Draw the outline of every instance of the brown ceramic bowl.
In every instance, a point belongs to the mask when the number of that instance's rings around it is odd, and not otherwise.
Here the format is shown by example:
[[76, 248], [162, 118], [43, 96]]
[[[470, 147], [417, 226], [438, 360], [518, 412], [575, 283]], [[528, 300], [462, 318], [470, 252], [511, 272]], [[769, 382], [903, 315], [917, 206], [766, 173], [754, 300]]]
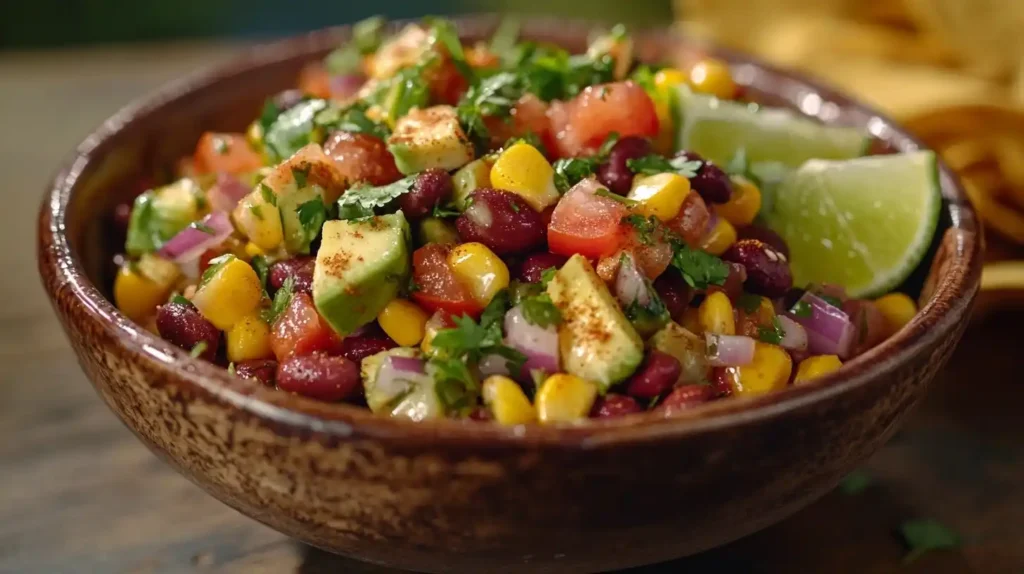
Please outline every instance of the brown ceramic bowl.
[[[38, 255], [42, 279], [82, 366], [105, 402], [149, 448], [211, 494], [249, 516], [315, 546], [378, 563], [434, 572], [583, 572], [642, 565], [694, 553], [739, 538], [778, 521], [818, 498], [886, 441], [950, 355], [962, 332], [979, 282], [981, 234], [974, 214], [948, 168], [941, 168], [944, 215], [933, 264], [925, 264], [907, 288], [922, 291], [923, 311], [894, 337], [816, 383], [757, 398], [720, 401], [671, 420], [648, 415], [564, 428], [534, 426], [513, 428], [445, 420], [416, 423], [379, 417], [353, 406], [315, 402], [239, 380], [165, 342], [129, 321], [109, 302], [110, 260], [117, 248], [109, 238], [109, 214], [141, 175], [166, 167], [190, 150], [203, 129], [242, 130], [267, 96], [292, 85], [303, 63], [322, 56], [348, 35], [342, 27], [251, 50], [232, 63], [168, 86], [150, 100], [124, 108], [84, 141], [48, 191], [39, 218]], [[859, 126], [875, 134], [881, 151], [909, 151], [919, 144], [888, 119], [830, 90], [732, 54], [711, 50], [734, 64], [735, 76], [754, 98], [800, 110], [826, 121]], [[525, 24], [524, 35], [582, 49], [588, 28], [582, 23], [532, 21]], [[638, 35], [640, 53], [648, 59], [686, 59], [696, 47], [661, 30]], [[465, 38], [487, 38], [496, 21], [487, 17], [459, 21]]]

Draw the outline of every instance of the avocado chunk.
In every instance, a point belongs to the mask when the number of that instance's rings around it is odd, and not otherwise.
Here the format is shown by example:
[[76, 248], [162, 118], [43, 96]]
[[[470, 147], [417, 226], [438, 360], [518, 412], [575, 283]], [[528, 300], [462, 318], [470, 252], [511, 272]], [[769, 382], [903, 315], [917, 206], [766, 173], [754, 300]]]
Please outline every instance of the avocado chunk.
[[305, 254], [310, 252], [310, 245], [319, 233], [327, 215], [327, 206], [337, 200], [348, 183], [335, 164], [317, 144], [310, 144], [301, 149], [285, 161], [272, 169], [258, 185], [256, 189], [267, 202], [276, 206], [280, 212], [284, 246], [287, 252], [293, 254]]
[[205, 204], [205, 196], [200, 186], [194, 180], [186, 178], [160, 188], [143, 193], [135, 199], [129, 221], [126, 239], [126, 251], [133, 256], [156, 251], [165, 243], [199, 217], [200, 211]]
[[396, 297], [400, 287], [407, 283], [410, 272], [409, 226], [401, 211], [394, 214], [371, 217], [363, 220], [343, 221], [328, 221], [323, 225], [321, 246], [316, 257], [313, 281], [313, 296], [315, 307], [336, 332], [342, 335], [348, 335], [359, 327], [372, 321], [387, 304]]
[[491, 166], [485, 159], [481, 158], [473, 161], [459, 169], [453, 176], [453, 200], [457, 210], [464, 211], [468, 206], [469, 196], [478, 189], [485, 187], [490, 187], [490, 174]]
[[628, 378], [642, 362], [644, 355], [643, 342], [587, 259], [578, 254], [570, 258], [555, 274], [546, 288], [551, 300], [561, 313], [563, 321], [559, 327], [559, 341], [561, 361], [566, 372], [594, 382], [603, 394], [612, 386]]
[[680, 362], [682, 368], [677, 384], [698, 384], [707, 380], [709, 368], [705, 353], [705, 342], [703, 338], [698, 336], [675, 322], [669, 322], [649, 339], [648, 346], [652, 349], [660, 351], [674, 357]]
[[455, 109], [450, 106], [435, 106], [424, 109], [415, 108], [396, 122], [395, 128], [388, 140], [388, 149], [393, 154], [397, 168], [404, 174], [408, 175], [432, 168], [454, 170], [472, 161], [474, 156], [473, 147], [459, 124]]
[[390, 357], [420, 357], [419, 349], [400, 347], [381, 352], [363, 359], [361, 367], [361, 373], [368, 407], [375, 413], [418, 420], [443, 417], [445, 411], [436, 392], [434, 379], [428, 375], [412, 375], [408, 378], [394, 379], [383, 381], [378, 377], [382, 364]]
[[428, 243], [447, 244], [453, 245], [459, 243], [459, 237], [454, 225], [441, 218], [435, 217], [429, 217], [419, 221], [417, 239], [419, 244], [423, 245]]

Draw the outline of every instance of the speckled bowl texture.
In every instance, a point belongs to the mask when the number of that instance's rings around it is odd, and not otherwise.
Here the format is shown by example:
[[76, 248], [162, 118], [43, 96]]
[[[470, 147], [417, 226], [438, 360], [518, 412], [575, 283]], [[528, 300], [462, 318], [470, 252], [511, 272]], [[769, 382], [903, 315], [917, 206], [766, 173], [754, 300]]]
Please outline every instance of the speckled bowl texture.
[[[781, 520], [827, 492], [890, 437], [950, 355], [962, 334], [979, 283], [981, 236], [976, 217], [947, 167], [942, 167], [943, 218], [931, 255], [905, 287], [921, 295], [922, 311], [894, 337], [813, 384], [757, 398], [719, 401], [671, 419], [649, 414], [570, 427], [517, 427], [445, 420], [416, 423], [379, 417], [355, 406], [315, 402], [232, 377], [216, 366], [195, 360], [127, 319], [110, 303], [111, 259], [118, 249], [108, 231], [112, 207], [130, 196], [132, 183], [188, 153], [204, 129], [241, 130], [257, 113], [265, 97], [293, 85], [302, 64], [325, 54], [349, 35], [340, 27], [250, 50], [229, 64], [170, 85], [151, 98], [121, 110], [84, 141], [47, 190], [38, 225], [38, 263], [43, 282], [85, 373], [109, 407], [151, 450], [212, 495], [241, 512], [295, 538], [327, 550], [386, 565], [430, 572], [590, 572], [647, 564], [697, 552], [734, 540]], [[864, 127], [877, 137], [876, 152], [908, 151], [920, 145], [888, 119], [831, 90], [730, 53], [696, 45], [662, 30], [638, 33], [638, 50], [643, 59], [682, 63], [706, 51], [732, 62], [736, 79], [755, 100], [789, 107], [828, 122]], [[582, 50], [589, 26], [565, 21], [527, 21], [523, 36]], [[491, 17], [459, 20], [465, 38], [487, 38], [497, 22]]]

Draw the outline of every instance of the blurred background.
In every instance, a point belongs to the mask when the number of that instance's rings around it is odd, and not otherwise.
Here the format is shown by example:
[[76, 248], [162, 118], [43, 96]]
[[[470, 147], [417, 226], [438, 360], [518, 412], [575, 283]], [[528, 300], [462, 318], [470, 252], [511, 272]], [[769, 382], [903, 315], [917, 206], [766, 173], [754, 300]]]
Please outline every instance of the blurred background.
[[[384, 569], [344, 560], [295, 543], [218, 503], [153, 457], [107, 410], [84, 379], [35, 276], [34, 225], [42, 191], [66, 155], [103, 120], [127, 102], [197, 68], [224, 61], [250, 43], [381, 14], [394, 18], [483, 10], [568, 16], [639, 25], [677, 25], [681, 31], [808, 73], [868, 101], [905, 124], [958, 170], [987, 227], [988, 266], [973, 326], [926, 401], [901, 432], [860, 471], [857, 480], [777, 526], [726, 547], [667, 567], [669, 571], [787, 572], [1020, 573], [1024, 567], [1024, 430], [1018, 411], [1024, 400], [1018, 326], [1024, 316], [1024, 55], [1024, 2], [1017, 0], [463, 0], [353, 2], [346, 0], [178, 0], [169, 3], [126, 0], [0, 0], [0, 185], [5, 203], [0, 215], [0, 270], [0, 427], [0, 572], [324, 572], [385, 573]], [[895, 533], [906, 520], [936, 520], [958, 534], [959, 543], [904, 564], [907, 548]]]

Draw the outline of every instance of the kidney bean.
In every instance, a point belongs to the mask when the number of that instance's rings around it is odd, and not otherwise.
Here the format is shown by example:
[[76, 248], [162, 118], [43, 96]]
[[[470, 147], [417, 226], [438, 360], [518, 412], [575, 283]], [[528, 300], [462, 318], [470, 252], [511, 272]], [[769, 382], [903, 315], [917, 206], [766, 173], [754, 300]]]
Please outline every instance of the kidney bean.
[[244, 379], [253, 379], [267, 386], [274, 386], [275, 382], [277, 366], [277, 361], [268, 359], [253, 360], [243, 361], [235, 364], [235, 375]]
[[789, 259], [790, 254], [788, 246], [783, 238], [777, 233], [769, 228], [758, 225], [749, 225], [737, 229], [737, 239], [756, 239], [765, 243], [773, 247], [784, 255]]
[[453, 191], [453, 184], [451, 176], [445, 171], [437, 168], [432, 168], [420, 173], [415, 180], [409, 192], [399, 197], [399, 204], [406, 217], [413, 219], [419, 219], [431, 215], [435, 205], [445, 204], [451, 196]]
[[201, 343], [207, 344], [205, 349], [199, 357], [210, 362], [215, 362], [220, 341], [220, 331], [198, 311], [195, 307], [190, 304], [171, 302], [159, 307], [156, 316], [156, 326], [161, 337], [186, 351], [190, 351]]
[[343, 357], [330, 356], [320, 353], [292, 357], [279, 364], [276, 374], [277, 388], [304, 396], [325, 401], [340, 401], [349, 397], [360, 389], [360, 376], [359, 367], [355, 362]]
[[519, 274], [518, 278], [522, 281], [533, 283], [540, 282], [542, 273], [547, 269], [552, 268], [558, 269], [568, 260], [567, 256], [546, 252], [532, 254], [526, 257], [519, 267]]
[[693, 296], [694, 292], [678, 273], [672, 270], [668, 270], [656, 279], [653, 284], [654, 287], [669, 313], [671, 317], [679, 317], [685, 310]]
[[544, 244], [546, 237], [546, 230], [541, 215], [515, 193], [488, 188], [482, 188], [470, 195], [470, 203], [463, 214], [456, 220], [456, 227], [461, 239], [468, 242], [480, 242], [496, 253], [501, 255], [532, 250]]
[[729, 262], [729, 273], [724, 283], [720, 288], [731, 300], [735, 300], [743, 293], [743, 286], [748, 277], [746, 269], [743, 265], [736, 263]]
[[324, 152], [333, 159], [341, 175], [350, 183], [364, 182], [376, 186], [389, 184], [402, 178], [402, 174], [398, 171], [393, 157], [384, 141], [370, 134], [336, 131], [330, 135], [324, 144]]
[[674, 218], [666, 223], [668, 227], [682, 238], [689, 246], [694, 247], [699, 245], [709, 222], [710, 214], [706, 204], [699, 194], [689, 193], [684, 200], [679, 212]]
[[626, 393], [632, 396], [647, 399], [651, 399], [662, 394], [670, 389], [679, 378], [682, 368], [680, 363], [675, 357], [657, 350], [652, 350], [638, 372], [626, 383]]
[[723, 255], [723, 259], [730, 262], [741, 264], [746, 269], [747, 277], [745, 285], [749, 291], [772, 298], [783, 296], [793, 285], [793, 281], [787, 258], [777, 250], [765, 243], [754, 239], [746, 239], [735, 242]]
[[612, 393], [608, 393], [603, 397], [599, 397], [595, 402], [590, 414], [594, 418], [612, 418], [640, 412], [644, 410], [637, 401], [632, 397], [624, 395]]
[[698, 161], [702, 162], [695, 176], [690, 179], [691, 188], [699, 194], [705, 201], [713, 203], [727, 203], [732, 196], [732, 184], [728, 175], [719, 167], [712, 162], [704, 159], [697, 153], [686, 151], [680, 151], [675, 155], [691, 161]]
[[293, 258], [276, 262], [269, 267], [268, 274], [268, 284], [272, 291], [279, 290], [290, 276], [293, 282], [293, 292], [300, 292], [312, 295], [312, 287], [315, 264], [315, 257], [298, 256]]
[[610, 150], [607, 161], [599, 166], [597, 170], [597, 179], [615, 193], [625, 195], [630, 191], [635, 174], [628, 168], [627, 161], [651, 154], [651, 144], [647, 139], [634, 136], [629, 136], [619, 140]]
[[716, 398], [715, 390], [711, 385], [695, 384], [679, 386], [666, 396], [656, 408], [657, 411], [669, 416], [686, 410], [698, 405], [706, 403]]
[[711, 370], [709, 378], [712, 398], [717, 398], [729, 396], [733, 395], [733, 390], [738, 384], [738, 370], [734, 367], [716, 367]]
[[340, 355], [358, 364], [365, 358], [395, 347], [398, 345], [385, 335], [379, 336], [370, 336], [350, 336], [345, 338], [342, 342]]
[[486, 407], [478, 406], [469, 412], [467, 419], [479, 422], [485, 422], [493, 420], [493, 415]]

